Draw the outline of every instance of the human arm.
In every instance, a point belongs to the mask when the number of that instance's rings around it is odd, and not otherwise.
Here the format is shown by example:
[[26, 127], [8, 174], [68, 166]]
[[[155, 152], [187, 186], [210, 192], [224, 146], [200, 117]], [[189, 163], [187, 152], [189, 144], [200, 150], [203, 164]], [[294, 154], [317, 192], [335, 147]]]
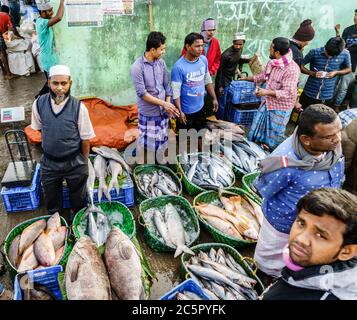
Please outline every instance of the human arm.
[[213, 111], [216, 112], [218, 111], [218, 101], [215, 92], [213, 84], [212, 79], [209, 72], [208, 73], [208, 69], [206, 69], [204, 80], [206, 90], [211, 97], [212, 97]]
[[81, 140], [81, 152], [85, 159], [87, 160], [89, 156], [90, 148], [90, 141], [88, 140]]
[[48, 27], [50, 27], [56, 24], [62, 20], [64, 13], [64, 0], [60, 0], [60, 4], [56, 14], [53, 18], [49, 19], [48, 23]]
[[340, 24], [336, 24], [335, 27], [335, 29], [336, 37], [340, 37], [340, 33], [341, 25]]
[[211, 76], [217, 75], [216, 74], [219, 68], [221, 60], [221, 52], [219, 43], [217, 40], [217, 44], [218, 48], [214, 59], [209, 71]]
[[302, 73], [312, 77], [316, 77], [317, 73], [318, 70], [313, 71], [309, 70], [305, 67], [305, 65], [310, 64], [313, 60], [314, 53], [311, 49], [308, 54], [304, 57], [301, 67], [301, 71]]
[[339, 76], [351, 73], [352, 71], [351, 55], [350, 54], [347, 50], [343, 50], [346, 52], [344, 60], [342, 65], [343, 65], [344, 68], [340, 70], [336, 71], [329, 72], [326, 76], [326, 78], [332, 78], [336, 76]]
[[37, 100], [35, 100], [32, 107], [31, 122], [31, 128], [34, 130], [41, 130], [42, 128], [41, 118], [40, 117], [37, 108]]
[[173, 92], [173, 98], [175, 107], [179, 110], [179, 119], [181, 123], [186, 124], [186, 117], [184, 113], [182, 112], [181, 101], [181, 89], [183, 81], [183, 76], [181, 72], [180, 73], [180, 68], [176, 65], [174, 65], [174, 66], [171, 73], [171, 84]]

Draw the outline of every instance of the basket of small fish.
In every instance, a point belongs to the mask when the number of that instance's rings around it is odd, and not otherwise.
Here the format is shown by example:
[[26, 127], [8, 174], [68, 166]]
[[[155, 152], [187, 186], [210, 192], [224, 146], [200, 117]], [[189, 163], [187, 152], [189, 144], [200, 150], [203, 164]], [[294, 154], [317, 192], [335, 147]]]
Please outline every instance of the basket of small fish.
[[262, 198], [259, 193], [259, 192], [253, 184], [254, 182], [260, 174], [261, 173], [256, 171], [254, 172], [244, 175], [242, 179], [243, 189], [244, 190], [250, 193], [257, 203], [261, 204], [262, 202]]
[[259, 233], [263, 218], [263, 214], [261, 210], [260, 205], [253, 201], [249, 194], [244, 190], [237, 188], [232, 188], [225, 190], [220, 190], [219, 192], [211, 191], [207, 191], [195, 197], [193, 204], [195, 210], [201, 223], [212, 236], [214, 240], [220, 243], [224, 243], [236, 247], [241, 247], [250, 245], [256, 243]]
[[182, 191], [182, 187], [181, 183], [179, 179], [172, 170], [167, 167], [159, 165], [140, 165], [135, 168], [133, 174], [134, 179], [139, 193], [141, 198], [144, 199], [157, 197], [165, 195], [181, 195]]
[[201, 287], [196, 282], [191, 279], [187, 279], [174, 288], [170, 290], [170, 291], [160, 298], [160, 300], [211, 300], [203, 291]]
[[199, 152], [200, 153], [194, 153], [181, 155], [177, 155], [177, 169], [182, 175], [183, 179], [183, 183], [189, 195], [194, 196], [208, 189], [212, 189], [217, 190], [221, 188], [228, 188], [233, 186], [235, 182], [235, 176], [232, 168], [232, 164], [228, 162], [225, 158], [215, 154]]
[[139, 221], [144, 225], [144, 236], [149, 246], [154, 250], [160, 252], [175, 252], [175, 258], [183, 252], [193, 253], [189, 249], [197, 240], [200, 233], [199, 223], [194, 211], [189, 203], [185, 198], [178, 196], [164, 196], [152, 199], [148, 199], [142, 202], [139, 207], [140, 213]]
[[258, 168], [258, 162], [268, 156], [268, 153], [255, 143], [241, 137], [242, 138], [232, 140], [218, 141], [220, 150], [227, 159], [232, 162], [234, 171], [239, 178], [246, 174], [256, 171]]
[[88, 235], [98, 247], [101, 253], [104, 249], [104, 245], [109, 234], [113, 226], [119, 227], [124, 233], [128, 235], [130, 239], [134, 237], [136, 233], [135, 220], [130, 210], [123, 204], [119, 202], [103, 202], [94, 207], [94, 205], [79, 211], [74, 218], [72, 226], [73, 234], [78, 241], [83, 235]]
[[261, 295], [264, 290], [263, 284], [252, 269], [241, 255], [232, 247], [224, 244], [210, 243], [201, 244], [191, 248], [195, 255], [193, 256], [186, 254], [181, 255], [181, 274], [184, 279], [189, 276], [197, 283], [201, 286], [203, 292], [213, 300], [256, 300]]
[[68, 256], [72, 249], [72, 245], [69, 236], [69, 228], [65, 219], [57, 213], [52, 215], [38, 217], [24, 222], [14, 227], [7, 236], [4, 243], [5, 263], [8, 269], [11, 278], [13, 281], [17, 273], [23, 272], [31, 270], [35, 270], [50, 266], [59, 265], [65, 266], [67, 261]]

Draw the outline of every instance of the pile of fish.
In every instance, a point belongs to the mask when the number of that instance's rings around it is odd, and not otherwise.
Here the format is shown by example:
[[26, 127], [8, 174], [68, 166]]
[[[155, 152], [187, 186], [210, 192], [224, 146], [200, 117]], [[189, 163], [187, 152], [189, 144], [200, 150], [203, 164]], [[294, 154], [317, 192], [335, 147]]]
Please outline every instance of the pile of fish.
[[232, 185], [234, 180], [234, 174], [231, 168], [224, 160], [217, 156], [207, 153], [198, 154], [194, 154], [188, 155], [186, 154], [181, 157], [181, 164], [185, 174], [188, 180], [193, 183], [203, 188], [211, 188], [209, 187], [223, 188], [228, 187]]
[[[102, 146], [100, 147], [93, 147], [92, 150], [99, 155], [97, 155], [94, 160], [94, 172], [89, 168], [89, 177], [88, 179], [92, 185], [92, 191], [94, 187], [95, 177], [97, 177], [99, 182], [98, 191], [98, 201], [101, 202], [102, 197], [103, 193], [110, 202], [111, 199], [110, 192], [114, 187], [118, 195], [120, 190], [118, 182], [118, 176], [121, 176], [123, 173], [123, 169], [129, 174], [131, 173], [131, 169], [125, 161], [120, 154], [117, 149]], [[112, 176], [108, 186], [106, 184], [106, 178], [108, 174]]]
[[176, 298], [173, 300], [203, 300], [199, 295], [191, 291], [187, 290], [186, 290], [182, 292], [177, 292], [174, 294], [175, 295], [168, 298]]
[[241, 172], [245, 173], [249, 173], [257, 170], [259, 161], [266, 158], [268, 155], [268, 153], [255, 143], [248, 140], [242, 137], [241, 139], [232, 140], [224, 143], [220, 139], [219, 146], [220, 150], [228, 160], [232, 162], [234, 166], [238, 168]]
[[127, 300], [139, 300], [144, 299], [144, 289], [142, 281], [142, 269], [140, 257], [135, 246], [126, 234], [118, 228], [113, 227], [108, 237], [105, 248], [103, 259], [100, 255], [96, 246], [90, 238], [86, 236], [81, 237], [75, 245], [69, 257], [65, 273], [65, 284], [68, 300], [110, 300], [114, 299]]
[[217, 250], [212, 248], [208, 253], [200, 251], [196, 255], [185, 262], [185, 266], [190, 273], [192, 279], [200, 285], [206, 295], [212, 300], [256, 300], [258, 295], [254, 288], [256, 281], [248, 276], [244, 269], [239, 265], [229, 253], [227, 253], [221, 248]]
[[206, 123], [207, 130], [205, 131], [204, 138], [204, 143], [213, 143], [219, 141], [222, 139], [229, 139], [231, 140], [242, 139], [245, 134], [241, 127], [236, 124], [229, 122], [221, 120], [207, 120]]
[[143, 194], [150, 198], [154, 197], [158, 197], [164, 195], [179, 195], [179, 188], [171, 177], [171, 176], [165, 173], [161, 170], [151, 172], [149, 173], [143, 173], [137, 175], [137, 185]]
[[56, 213], [46, 221], [43, 219], [36, 221], [23, 230], [22, 234], [17, 236], [11, 243], [8, 256], [11, 263], [17, 270], [19, 273], [35, 269], [57, 265], [60, 261], [63, 255], [65, 248], [65, 243], [67, 231], [66, 227], [61, 225], [60, 215]]
[[206, 222], [219, 231], [228, 236], [241, 240], [256, 241], [262, 224], [263, 214], [260, 206], [247, 197], [243, 197], [239, 195], [230, 196], [229, 198], [225, 197], [220, 194], [219, 200], [223, 206], [216, 205], [213, 203], [198, 203], [195, 207], [197, 211]]
[[194, 253], [186, 246], [190, 242], [190, 238], [188, 234], [185, 230], [183, 221], [178, 212], [172, 204], [168, 203], [165, 207], [164, 212], [162, 212], [158, 209], [154, 209], [153, 218], [153, 224], [155, 227], [159, 236], [167, 246], [176, 248], [174, 257], [177, 257], [183, 252], [194, 255]]

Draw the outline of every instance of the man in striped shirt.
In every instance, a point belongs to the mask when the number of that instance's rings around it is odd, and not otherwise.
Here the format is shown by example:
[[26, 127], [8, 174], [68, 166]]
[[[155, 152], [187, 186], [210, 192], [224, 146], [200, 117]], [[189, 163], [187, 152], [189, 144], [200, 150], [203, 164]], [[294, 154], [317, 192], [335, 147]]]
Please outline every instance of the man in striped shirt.
[[[345, 45], [344, 40], [339, 37], [329, 39], [325, 46], [320, 48], [310, 50], [310, 51], [304, 58], [302, 69], [304, 73], [310, 75], [305, 85], [304, 90], [300, 98], [300, 103], [304, 109], [305, 108], [312, 104], [324, 103], [331, 106], [336, 86], [337, 76], [341, 76], [352, 72], [350, 53], [344, 49]], [[304, 65], [310, 64], [309, 71]]]

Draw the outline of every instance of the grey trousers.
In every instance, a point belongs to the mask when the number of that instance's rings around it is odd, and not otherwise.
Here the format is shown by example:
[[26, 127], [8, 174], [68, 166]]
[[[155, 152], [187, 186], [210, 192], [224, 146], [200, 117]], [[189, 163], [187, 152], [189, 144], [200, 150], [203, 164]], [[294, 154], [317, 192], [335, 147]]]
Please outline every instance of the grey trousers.
[[81, 153], [78, 156], [71, 160], [62, 162], [55, 162], [43, 156], [41, 160], [41, 181], [43, 186], [46, 206], [49, 214], [53, 214], [58, 211], [61, 215], [63, 212], [63, 207], [62, 186], [63, 180], [65, 180], [69, 189], [70, 201], [72, 210], [76, 213], [83, 208], [86, 207], [86, 184], [88, 176], [88, 163]]

